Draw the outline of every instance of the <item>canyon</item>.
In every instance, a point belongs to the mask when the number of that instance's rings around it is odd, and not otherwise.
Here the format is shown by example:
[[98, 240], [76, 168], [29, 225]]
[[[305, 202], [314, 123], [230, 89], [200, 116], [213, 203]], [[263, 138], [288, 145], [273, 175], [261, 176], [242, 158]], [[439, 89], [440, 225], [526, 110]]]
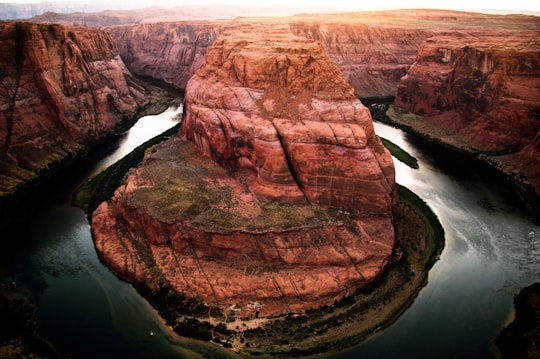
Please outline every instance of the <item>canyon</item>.
[[325, 56], [319, 43], [291, 35], [286, 28], [243, 25], [226, 29], [207, 51], [205, 63], [189, 81], [186, 87], [184, 113], [180, 135], [152, 149], [141, 166], [127, 178], [111, 200], [101, 204], [92, 215], [92, 233], [99, 255], [117, 275], [129, 281], [157, 290], [164, 287], [207, 306], [215, 317], [250, 319], [304, 312], [334, 303], [362, 288], [366, 289], [378, 278], [389, 263], [393, 248], [392, 201], [394, 186], [394, 167], [389, 153], [375, 134], [369, 111], [360, 102], [337, 68]]
[[500, 16], [425, 10], [362, 14], [304, 15], [282, 18], [240, 18], [233, 20], [160, 22], [107, 27], [100, 30], [47, 24], [2, 23], [1, 134], [3, 191], [10, 192], [114, 130], [117, 123], [130, 118], [149, 102], [150, 92], [132, 74], [159, 80], [186, 90], [185, 115], [179, 135], [148, 151], [143, 164], [131, 170], [112, 198], [102, 204], [92, 215], [92, 232], [98, 254], [118, 276], [152, 293], [162, 293], [201, 314], [221, 320], [265, 318], [327, 307], [378, 282], [393, 259], [394, 237], [394, 178], [392, 160], [375, 133], [369, 112], [356, 98], [396, 99], [387, 114], [395, 123], [476, 155], [531, 189], [531, 199], [539, 194], [539, 24], [536, 16]]
[[[435, 36], [426, 41], [420, 49], [417, 59], [400, 82], [395, 102], [390, 114], [395, 121], [427, 136], [474, 154], [507, 174], [522, 187], [521, 194], [526, 198], [537, 197], [540, 192], [540, 44], [538, 40], [539, 30], [524, 29], [520, 31], [504, 30], [497, 36], [490, 34], [463, 34], [459, 37]], [[533, 200], [529, 205], [538, 217], [537, 201]], [[419, 116], [401, 116], [403, 108]]]
[[98, 29], [71, 28], [53, 24], [36, 24], [16, 22], [0, 22], [0, 167], [2, 171], [0, 178], [0, 196], [5, 197], [11, 195], [27, 183], [35, 181], [46, 172], [83, 152], [89, 144], [95, 143], [112, 132], [118, 124], [131, 118], [150, 101], [150, 93], [146, 86], [129, 72], [121, 59], [110, 35]]
[[[535, 217], [540, 190], [539, 156], [538, 147], [540, 81], [538, 71], [539, 46], [537, 40], [540, 25], [537, 17], [520, 15], [492, 15], [434, 10], [396, 10], [398, 11], [337, 14], [330, 16], [305, 14], [280, 18], [239, 18], [232, 20], [166, 22], [116, 26], [106, 28], [119, 43], [119, 52], [132, 72], [160, 79], [184, 89], [187, 81], [201, 65], [207, 48], [228, 25], [239, 23], [285, 23], [291, 34], [317, 40], [354, 89], [356, 96], [369, 101], [378, 100], [394, 101], [395, 109], [388, 113], [395, 123], [468, 152], [495, 167], [507, 176]], [[403, 110], [416, 114], [420, 117], [406, 116]]]
[[159, 79], [184, 89], [188, 80], [202, 64], [206, 50], [225, 28], [236, 24], [265, 23], [271, 24], [285, 22], [291, 35], [306, 37], [320, 42], [326, 54], [341, 71], [348, 83], [352, 85], [358, 97], [395, 97], [398, 82], [414, 61], [421, 43], [433, 34], [433, 30], [428, 27], [396, 27], [392, 23], [403, 14], [398, 12], [393, 15], [374, 14], [371, 18], [362, 13], [357, 16], [337, 15], [330, 20], [313, 16], [298, 16], [282, 18], [240, 18], [233, 20], [158, 22], [104, 27], [116, 40], [119, 51], [128, 68], [134, 73]]

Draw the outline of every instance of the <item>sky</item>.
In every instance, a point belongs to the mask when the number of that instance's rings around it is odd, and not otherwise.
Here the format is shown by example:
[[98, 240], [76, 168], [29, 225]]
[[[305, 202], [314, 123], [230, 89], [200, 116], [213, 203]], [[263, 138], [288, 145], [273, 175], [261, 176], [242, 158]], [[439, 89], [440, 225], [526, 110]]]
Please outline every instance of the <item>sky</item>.
[[[275, 5], [280, 6], [290, 5], [312, 7], [322, 6], [327, 7], [331, 6], [334, 7], [366, 9], [413, 8], [435, 8], [444, 9], [467, 10], [489, 9], [511, 11], [522, 11], [536, 12], [540, 11], [540, 1], [536, 0], [447, 0], [443, 1], [429, 0], [378, 0], [362, 4], [362, 2], [355, 0], [263, 0], [256, 1], [250, 0], [153, 0], [126, 0], [125, 3], [147, 5], [178, 6], [184, 4], [194, 5], [217, 4], [245, 5], [252, 6], [256, 5], [267, 6]], [[0, 3], [33, 3], [40, 2], [40, 0], [0, 0]], [[89, 0], [102, 3], [106, 0]], [[47, 0], [50, 2], [62, 0]], [[88, 0], [78, 0], [81, 1], [90, 1]]]

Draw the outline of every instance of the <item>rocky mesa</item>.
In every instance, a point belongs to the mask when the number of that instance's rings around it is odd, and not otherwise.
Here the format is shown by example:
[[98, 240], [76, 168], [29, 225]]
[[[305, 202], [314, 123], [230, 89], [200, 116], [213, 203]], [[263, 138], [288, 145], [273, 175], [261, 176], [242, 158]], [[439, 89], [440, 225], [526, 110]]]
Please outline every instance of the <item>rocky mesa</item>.
[[11, 193], [24, 183], [36, 179], [39, 173], [82, 150], [86, 144], [96, 141], [110, 133], [119, 122], [130, 118], [149, 101], [148, 92], [128, 71], [118, 53], [111, 36], [99, 29], [69, 28], [52, 24], [35, 24], [20, 22], [0, 22], [0, 169], [0, 196]]
[[121, 277], [155, 291], [165, 288], [208, 307], [203, 314], [224, 318], [249, 318], [299, 313], [326, 305], [371, 285], [389, 263], [394, 241], [391, 209], [394, 186], [394, 167], [390, 156], [375, 133], [369, 111], [354, 97], [354, 91], [327, 57], [319, 43], [293, 35], [284, 27], [240, 26], [226, 29], [208, 50], [205, 64], [187, 84], [181, 136], [166, 141], [148, 153], [143, 164], [130, 174], [111, 200], [101, 204], [93, 214], [92, 233], [99, 256]]

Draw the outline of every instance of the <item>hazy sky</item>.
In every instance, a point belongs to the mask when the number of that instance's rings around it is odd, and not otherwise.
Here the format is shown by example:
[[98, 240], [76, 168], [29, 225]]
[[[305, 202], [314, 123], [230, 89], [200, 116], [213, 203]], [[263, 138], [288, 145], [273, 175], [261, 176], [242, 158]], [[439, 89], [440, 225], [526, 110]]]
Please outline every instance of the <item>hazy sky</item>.
[[[259, 0], [257, 1], [249, 0], [147, 0], [126, 0], [124, 3], [146, 5], [185, 5], [223, 4], [272, 6], [270, 5], [282, 6], [286, 5], [305, 6], [331, 6], [364, 9], [397, 8], [431, 8], [472, 10], [477, 9], [522, 10], [529, 11], [540, 11], [540, 1], [536, 0], [449, 0], [442, 1], [430, 0], [376, 0], [371, 3], [363, 4], [357, 0]], [[30, 3], [41, 2], [38, 0], [0, 0], [0, 2], [9, 3]], [[103, 3], [106, 0], [90, 0], [90, 1]], [[49, 2], [60, 0], [48, 0]]]

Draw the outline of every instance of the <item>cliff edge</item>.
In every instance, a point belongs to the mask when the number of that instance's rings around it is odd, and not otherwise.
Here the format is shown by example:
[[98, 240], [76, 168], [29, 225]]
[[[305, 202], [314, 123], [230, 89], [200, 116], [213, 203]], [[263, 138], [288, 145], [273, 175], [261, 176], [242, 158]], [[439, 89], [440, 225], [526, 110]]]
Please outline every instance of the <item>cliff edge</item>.
[[[487, 161], [512, 177], [514, 183], [527, 187], [540, 198], [540, 45], [537, 39], [540, 32], [523, 27], [520, 31], [500, 30], [494, 33], [460, 34], [453, 36], [436, 36], [426, 40], [420, 49], [417, 60], [401, 80], [394, 105], [420, 116], [416, 117], [400, 114], [399, 110], [389, 113], [393, 119], [452, 146], [466, 150]], [[525, 188], [521, 196], [532, 198]]]
[[110, 201], [102, 203], [93, 214], [92, 233], [98, 254], [118, 276], [154, 291], [167, 290], [203, 307], [204, 317], [249, 319], [303, 312], [331, 304], [361, 288], [367, 288], [380, 276], [390, 260], [394, 242], [391, 205], [394, 186], [394, 169], [390, 155], [374, 132], [369, 112], [356, 98], [338, 69], [328, 60], [317, 42], [293, 36], [280, 27], [239, 26], [227, 29], [208, 50], [205, 64], [190, 81], [186, 89], [185, 112], [180, 138], [173, 138], [152, 149], [141, 166], [132, 172]]
[[0, 169], [0, 196], [12, 193], [22, 185], [37, 178], [40, 173], [73, 156], [88, 144], [96, 141], [110, 133], [119, 122], [131, 118], [143, 106], [148, 103], [148, 92], [127, 70], [110, 36], [102, 30], [81, 28], [69, 28], [59, 25], [16, 22], [0, 22]]

